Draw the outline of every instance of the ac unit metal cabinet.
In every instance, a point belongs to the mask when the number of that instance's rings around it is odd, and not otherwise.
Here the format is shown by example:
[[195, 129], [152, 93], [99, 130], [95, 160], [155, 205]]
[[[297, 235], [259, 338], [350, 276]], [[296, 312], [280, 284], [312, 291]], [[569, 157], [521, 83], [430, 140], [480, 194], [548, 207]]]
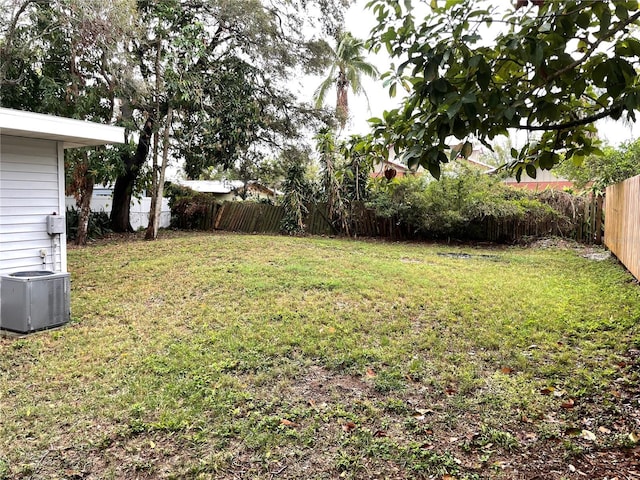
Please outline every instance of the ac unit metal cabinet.
[[24, 271], [0, 276], [0, 329], [23, 333], [27, 333], [61, 325], [70, 321], [70, 274], [47, 271]]

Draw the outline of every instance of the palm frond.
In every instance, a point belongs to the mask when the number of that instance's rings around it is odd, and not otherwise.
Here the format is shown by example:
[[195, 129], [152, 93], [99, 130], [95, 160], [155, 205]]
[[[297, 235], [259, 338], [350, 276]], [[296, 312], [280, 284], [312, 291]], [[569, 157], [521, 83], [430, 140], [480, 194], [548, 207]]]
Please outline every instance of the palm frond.
[[315, 99], [315, 108], [321, 108], [326, 98], [328, 92], [335, 84], [335, 71], [336, 69], [334, 65], [331, 70], [329, 76], [325, 78], [321, 84], [317, 88], [314, 92], [313, 98]]
[[[314, 95], [317, 108], [321, 107], [329, 88], [334, 84], [337, 88], [336, 114], [343, 127], [349, 114], [348, 101], [348, 88], [355, 94], [365, 93], [368, 106], [370, 101], [364, 91], [361, 80], [363, 75], [373, 78], [378, 77], [378, 70], [373, 64], [369, 63], [363, 55], [366, 46], [363, 41], [354, 37], [347, 31], [341, 38], [334, 52], [334, 62], [329, 75], [318, 88]], [[344, 77], [337, 75], [338, 71], [344, 73]], [[338, 78], [342, 78], [343, 82], [339, 82]]]

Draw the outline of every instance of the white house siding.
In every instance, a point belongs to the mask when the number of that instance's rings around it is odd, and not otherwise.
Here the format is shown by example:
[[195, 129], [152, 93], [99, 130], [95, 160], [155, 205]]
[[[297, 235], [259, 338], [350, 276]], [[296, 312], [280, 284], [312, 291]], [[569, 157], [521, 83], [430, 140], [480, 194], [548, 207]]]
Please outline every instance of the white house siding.
[[[66, 235], [48, 236], [46, 229], [46, 216], [54, 213], [64, 215], [63, 193], [58, 185], [64, 185], [62, 147], [57, 141], [18, 137], [2, 135], [0, 139], [0, 274], [26, 270], [41, 270], [66, 271]], [[43, 262], [41, 251], [47, 252]]]

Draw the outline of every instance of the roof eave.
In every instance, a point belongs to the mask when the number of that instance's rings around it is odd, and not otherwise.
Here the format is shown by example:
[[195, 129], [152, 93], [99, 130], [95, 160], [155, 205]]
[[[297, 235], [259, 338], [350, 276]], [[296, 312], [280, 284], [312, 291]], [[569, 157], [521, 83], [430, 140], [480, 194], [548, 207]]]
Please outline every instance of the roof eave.
[[56, 116], [10, 109], [0, 108], [0, 134], [5, 135], [35, 139], [42, 139], [62, 142], [65, 149], [70, 148], [120, 143], [124, 143], [124, 128]]

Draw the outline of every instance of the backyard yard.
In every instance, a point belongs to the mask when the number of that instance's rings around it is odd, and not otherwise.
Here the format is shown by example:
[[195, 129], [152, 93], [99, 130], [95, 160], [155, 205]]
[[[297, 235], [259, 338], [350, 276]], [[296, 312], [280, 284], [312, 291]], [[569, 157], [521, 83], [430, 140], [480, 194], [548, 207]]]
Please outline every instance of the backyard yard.
[[480, 247], [272, 236], [168, 232], [155, 243], [121, 237], [68, 251], [72, 278], [72, 321], [66, 327], [21, 338], [0, 337], [0, 479], [456, 479], [640, 479], [640, 286], [613, 258], [603, 259], [578, 245], [542, 242], [530, 247]]

